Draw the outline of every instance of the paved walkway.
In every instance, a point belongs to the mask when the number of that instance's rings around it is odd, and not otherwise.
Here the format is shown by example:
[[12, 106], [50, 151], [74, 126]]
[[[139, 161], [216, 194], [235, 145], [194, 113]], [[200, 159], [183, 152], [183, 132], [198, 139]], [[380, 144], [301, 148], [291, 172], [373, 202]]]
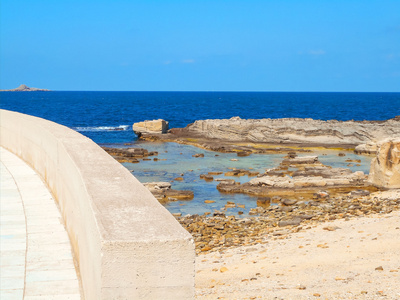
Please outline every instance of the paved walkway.
[[0, 299], [53, 299], [57, 300], [72, 299], [70, 300], [81, 299], [80, 294], [79, 283], [73, 261], [72, 252], [68, 236], [62, 222], [62, 218], [53, 198], [49, 191], [36, 172], [15, 155], [0, 147], [1, 168], [0, 205]]

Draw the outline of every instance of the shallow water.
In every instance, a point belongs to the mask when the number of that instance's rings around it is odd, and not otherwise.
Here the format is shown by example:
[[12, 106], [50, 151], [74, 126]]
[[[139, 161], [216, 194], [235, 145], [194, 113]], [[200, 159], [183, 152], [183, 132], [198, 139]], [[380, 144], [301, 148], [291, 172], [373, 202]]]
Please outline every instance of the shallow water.
[[[138, 147], [142, 147], [150, 151], [159, 151], [158, 161], [142, 161], [136, 164], [128, 163], [122, 163], [128, 170], [133, 171], [134, 176], [141, 182], [168, 181], [172, 183], [172, 188], [180, 190], [190, 190], [194, 192], [194, 199], [190, 200], [171, 202], [164, 206], [172, 213], [193, 214], [201, 214], [221, 209], [229, 201], [245, 205], [245, 209], [239, 208], [227, 208], [227, 215], [237, 215], [238, 211], [244, 211], [243, 216], [247, 216], [250, 209], [257, 206], [257, 197], [250, 196], [245, 194], [228, 194], [220, 193], [216, 188], [218, 181], [207, 182], [198, 177], [202, 174], [206, 174], [211, 171], [218, 171], [227, 172], [231, 168], [251, 169], [263, 173], [268, 169], [278, 166], [285, 154], [255, 154], [245, 157], [238, 157], [233, 153], [220, 153], [209, 151], [192, 146], [173, 143], [159, 143], [141, 142], [134, 145]], [[332, 167], [344, 167], [349, 168], [353, 171], [363, 171], [368, 174], [371, 157], [357, 155], [351, 152], [340, 151], [346, 153], [344, 157], [338, 156], [339, 151], [330, 150], [315, 152], [321, 162]], [[219, 178], [227, 178], [243, 183], [255, 177], [239, 176], [228, 177], [223, 175], [213, 175], [214, 179]], [[347, 167], [346, 159], [362, 159], [359, 166]], [[191, 156], [197, 153], [204, 153], [204, 158], [196, 158]], [[215, 200], [213, 204], [205, 204], [204, 200]], [[183, 177], [183, 181], [173, 181], [178, 177]], [[311, 155], [309, 152], [301, 155]], [[238, 159], [232, 162], [231, 159]]]
[[[227, 201], [246, 204], [245, 214], [252, 207], [256, 207], [256, 198], [245, 195], [221, 195], [216, 189], [217, 182], [206, 182], [199, 178], [200, 174], [212, 171], [227, 171], [229, 167], [234, 167], [247, 169], [251, 167], [256, 171], [264, 172], [268, 168], [277, 167], [283, 155], [252, 155], [248, 157], [238, 157], [234, 154], [227, 154], [211, 152], [192, 147], [173, 143], [153, 144], [137, 142], [137, 138], [130, 126], [135, 122], [162, 118], [170, 122], [170, 127], [184, 127], [195, 120], [228, 118], [236, 116], [246, 119], [298, 117], [303, 118], [349, 120], [383, 120], [395, 117], [400, 110], [400, 93], [313, 93], [249, 92], [63, 92], [31, 92], [27, 93], [1, 92], [0, 108], [7, 109], [40, 117], [62, 124], [80, 132], [101, 145], [116, 147], [133, 142], [136, 147], [144, 147], [151, 151], [158, 151], [160, 161], [143, 161], [138, 164], [124, 164], [129, 169], [134, 170], [134, 175], [143, 182], [154, 181], [171, 181], [183, 173], [184, 182], [173, 181], [173, 188], [193, 190], [196, 197], [191, 201], [183, 201], [171, 203], [166, 206], [171, 212], [181, 212], [185, 214], [202, 213], [223, 207]], [[347, 153], [346, 157], [338, 157], [335, 151], [318, 152], [321, 162], [336, 167], [346, 167], [348, 158], [357, 158], [362, 160], [361, 167], [351, 167], [352, 171], [361, 170], [368, 173], [371, 158]], [[249, 181], [247, 176], [231, 178], [241, 182]], [[205, 153], [205, 158], [192, 158], [193, 153]], [[205, 199], [216, 200], [214, 204], [204, 204]], [[236, 209], [230, 209], [227, 213], [234, 213]], [[236, 162], [229, 161], [232, 158], [238, 158]]]

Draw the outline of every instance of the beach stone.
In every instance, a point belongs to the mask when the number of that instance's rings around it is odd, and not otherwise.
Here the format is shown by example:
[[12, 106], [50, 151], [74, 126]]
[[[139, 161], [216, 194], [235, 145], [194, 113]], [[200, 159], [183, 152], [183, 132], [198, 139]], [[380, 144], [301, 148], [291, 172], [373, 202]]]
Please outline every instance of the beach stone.
[[221, 171], [211, 171], [207, 173], [210, 175], [220, 175], [224, 173]]
[[225, 208], [235, 208], [236, 206], [237, 205], [233, 202], [229, 201], [227, 201], [227, 205], [226, 203]]
[[394, 138], [390, 139], [387, 139], [378, 143], [378, 149], [376, 157], [372, 160], [371, 165], [368, 181], [377, 186], [387, 188], [400, 188], [400, 138]]
[[171, 188], [171, 183], [167, 182], [146, 182], [148, 183], [143, 183], [144, 186], [150, 190], [150, 192], [154, 192], [165, 191]]
[[329, 193], [325, 191], [318, 191], [318, 192], [314, 194], [314, 198], [319, 199], [325, 199], [329, 198]]
[[350, 195], [351, 194], [353, 196], [367, 196], [371, 193], [367, 190], [363, 190], [359, 189], [357, 190], [351, 191]]
[[289, 206], [293, 205], [297, 203], [297, 200], [291, 199], [281, 199], [281, 201], [280, 199], [281, 203], [287, 206]]
[[376, 154], [378, 149], [377, 144], [373, 142], [369, 142], [371, 143], [361, 144], [357, 146], [356, 145], [354, 152], [357, 154]]
[[318, 162], [318, 156], [300, 156], [302, 157], [297, 156], [293, 158], [283, 159], [282, 164], [283, 165], [302, 164], [314, 164]]
[[168, 198], [172, 197], [180, 200], [190, 200], [194, 198], [194, 194], [193, 191], [185, 190], [179, 190], [169, 189], [165, 191], [165, 196]]
[[327, 226], [322, 228], [325, 230], [330, 231], [334, 231], [341, 228], [337, 227], [338, 226]]
[[159, 120], [148, 120], [141, 122], [134, 123], [132, 126], [133, 131], [136, 133], [163, 133], [161, 134], [167, 133], [169, 124], [168, 122], [162, 119], [157, 119]]
[[305, 290], [306, 288], [307, 287], [303, 285], [299, 285], [298, 284], [297, 289], [301, 290]]
[[289, 233], [287, 230], [283, 230], [283, 229], [281, 230], [277, 230], [273, 232], [273, 236], [281, 236], [285, 235]]
[[280, 227], [291, 226], [296, 226], [300, 224], [302, 220], [301, 218], [294, 218], [294, 219], [283, 221], [278, 222], [278, 226]]
[[202, 153], [199, 153], [192, 155], [192, 157], [199, 158], [200, 157], [204, 157], [204, 154]]
[[225, 217], [225, 213], [220, 211], [215, 211], [213, 214], [214, 217], [218, 216], [219, 217]]
[[257, 199], [257, 206], [267, 207], [270, 206], [271, 200], [271, 198], [269, 197], [261, 197]]
[[241, 152], [237, 152], [237, 156], [241, 157], [248, 156], [251, 154], [251, 151], [239, 151]]
[[214, 177], [210, 175], [205, 174], [202, 178], [203, 179], [206, 181], [213, 181], [214, 179]]

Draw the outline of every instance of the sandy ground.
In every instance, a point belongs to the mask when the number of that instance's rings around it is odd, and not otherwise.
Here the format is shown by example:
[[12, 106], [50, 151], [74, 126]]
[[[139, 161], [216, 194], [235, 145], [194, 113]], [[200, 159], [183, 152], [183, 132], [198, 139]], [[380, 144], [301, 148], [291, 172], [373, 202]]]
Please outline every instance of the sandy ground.
[[337, 220], [319, 224], [312, 228], [285, 236], [270, 238], [267, 243], [254, 246], [244, 246], [232, 248], [221, 254], [217, 252], [200, 255], [196, 258], [196, 299], [400, 299], [400, 211], [387, 214], [379, 214], [348, 220]]

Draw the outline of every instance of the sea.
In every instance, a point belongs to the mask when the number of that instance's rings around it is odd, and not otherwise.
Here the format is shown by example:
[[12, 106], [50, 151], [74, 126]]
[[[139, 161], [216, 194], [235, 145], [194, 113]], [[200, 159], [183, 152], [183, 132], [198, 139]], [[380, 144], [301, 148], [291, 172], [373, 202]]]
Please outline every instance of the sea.
[[[169, 121], [170, 128], [184, 127], [197, 120], [212, 119], [224, 119], [238, 116], [244, 119], [277, 118], [310, 118], [324, 120], [386, 120], [400, 115], [400, 93], [274, 92], [111, 92], [53, 91], [49, 92], [0, 92], [0, 108], [20, 112], [53, 121], [66, 126], [88, 137], [101, 146], [124, 147], [139, 147], [158, 152], [158, 161], [143, 161], [135, 164], [123, 163], [125, 167], [142, 182], [159, 181], [170, 181], [175, 189], [193, 190], [195, 196], [193, 200], [172, 202], [164, 206], [173, 213], [189, 214], [210, 212], [220, 209], [229, 201], [246, 205], [246, 209], [232, 208], [228, 213], [235, 215], [241, 210], [246, 217], [249, 209], [257, 206], [257, 198], [246, 195], [220, 194], [216, 188], [217, 182], [206, 182], [200, 179], [198, 175], [213, 171], [227, 172], [230, 168], [244, 168], [262, 172], [279, 164], [283, 155], [277, 154], [254, 154], [247, 157], [237, 157], [233, 154], [211, 152], [191, 146], [169, 143], [152, 143], [139, 141], [131, 128], [132, 123], [146, 120], [161, 119]], [[360, 170], [368, 173], [371, 158], [348, 152], [344, 158], [331, 151], [322, 151], [319, 155], [321, 162], [334, 167], [347, 167], [355, 171]], [[361, 166], [349, 166], [345, 159], [361, 159]], [[241, 182], [251, 180], [246, 176], [234, 179]], [[192, 158], [195, 153], [204, 153], [204, 158]], [[205, 204], [204, 200], [215, 200], [213, 204]], [[175, 177], [183, 177], [184, 181], [175, 181]]]

